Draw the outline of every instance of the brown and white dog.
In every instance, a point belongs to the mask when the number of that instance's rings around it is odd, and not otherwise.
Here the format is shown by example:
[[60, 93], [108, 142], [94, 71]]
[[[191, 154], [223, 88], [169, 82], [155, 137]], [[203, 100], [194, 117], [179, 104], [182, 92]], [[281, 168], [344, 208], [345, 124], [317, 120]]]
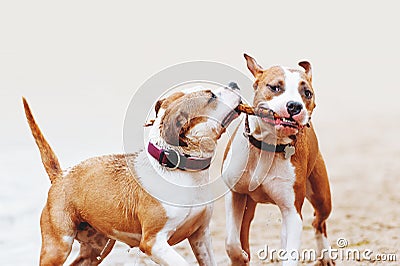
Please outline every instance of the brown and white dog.
[[[252, 221], [257, 203], [272, 203], [278, 206], [282, 215], [281, 246], [288, 252], [299, 249], [302, 226], [302, 218], [301, 211], [304, 199], [308, 198], [315, 210], [315, 217], [313, 224], [319, 253], [324, 249], [329, 249], [329, 244], [327, 238], [326, 221], [331, 211], [331, 198], [329, 182], [323, 158], [319, 150], [316, 136], [310, 120], [315, 104], [314, 91], [312, 85], [312, 75], [310, 62], [299, 62], [304, 71], [277, 66], [265, 69], [258, 65], [253, 58], [245, 54], [248, 68], [255, 78], [254, 87], [255, 93], [253, 105], [255, 113], [260, 116], [249, 116], [241, 122], [240, 127], [232, 137], [225, 153], [225, 161], [234, 160], [232, 164], [224, 163], [222, 175], [232, 190], [226, 196], [226, 210], [227, 228], [226, 249], [233, 265], [248, 265], [250, 259], [249, 236], [249, 228]], [[323, 265], [335, 265], [325, 252], [320, 260], [316, 263]], [[298, 261], [290, 258], [283, 259], [283, 265], [297, 265]]]
[[[193, 185], [205, 183], [210, 179], [208, 169], [217, 141], [229, 123], [238, 115], [233, 111], [241, 101], [240, 96], [230, 88], [222, 87], [214, 90], [192, 90], [174, 93], [156, 104], [157, 117], [151, 130], [149, 147], [135, 154], [102, 156], [85, 160], [68, 171], [63, 172], [55, 154], [42, 134], [33, 117], [27, 102], [23, 99], [26, 116], [33, 135], [40, 151], [43, 164], [52, 184], [48, 194], [48, 199], [41, 216], [42, 245], [39, 265], [62, 265], [69, 255], [74, 239], [80, 242], [80, 254], [72, 265], [97, 265], [108, 255], [117, 239], [133, 247], [138, 247], [155, 262], [164, 265], [190, 265], [171, 246], [187, 238], [200, 265], [216, 265], [211, 245], [209, 223], [212, 212], [212, 204], [189, 207], [173, 206], [160, 201], [147, 192], [152, 190], [150, 180], [166, 180], [179, 185]], [[183, 197], [195, 198], [200, 195], [187, 194]], [[169, 191], [172, 196], [177, 192]]]

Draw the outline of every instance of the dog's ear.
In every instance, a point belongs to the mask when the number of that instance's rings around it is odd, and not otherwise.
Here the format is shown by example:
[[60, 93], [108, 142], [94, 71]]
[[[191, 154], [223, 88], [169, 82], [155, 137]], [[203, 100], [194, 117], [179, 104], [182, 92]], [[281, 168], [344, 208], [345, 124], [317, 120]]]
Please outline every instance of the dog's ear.
[[305, 71], [305, 73], [310, 82], [312, 82], [312, 72], [311, 63], [307, 61], [302, 61], [297, 64], [302, 67]]
[[248, 68], [253, 75], [255, 77], [262, 73], [262, 67], [259, 65], [258, 64], [255, 59], [250, 56], [246, 54], [244, 54], [245, 60], [246, 58], [247, 66]]
[[176, 146], [188, 146], [188, 145], [183, 134], [181, 134], [182, 130], [184, 126], [188, 121], [189, 114], [185, 112], [181, 112], [174, 110], [176, 112], [169, 112], [169, 114], [166, 113], [166, 116], [162, 122], [162, 136], [163, 138], [168, 144]]
[[156, 117], [158, 116], [159, 109], [160, 109], [162, 105], [165, 100], [166, 99], [161, 99], [157, 101], [155, 105], [155, 109]]

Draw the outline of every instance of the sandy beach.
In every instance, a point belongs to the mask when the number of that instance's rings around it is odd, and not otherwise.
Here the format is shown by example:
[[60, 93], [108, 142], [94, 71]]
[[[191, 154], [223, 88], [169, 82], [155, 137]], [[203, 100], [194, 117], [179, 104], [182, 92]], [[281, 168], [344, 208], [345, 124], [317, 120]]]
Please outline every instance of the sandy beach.
[[[358, 261], [352, 257], [348, 260], [337, 261], [337, 265], [398, 265], [400, 250], [400, 226], [400, 217], [398, 211], [400, 186], [398, 182], [400, 170], [400, 144], [395, 144], [383, 149], [387, 138], [379, 138], [381, 129], [390, 124], [391, 118], [387, 120], [381, 120], [372, 127], [369, 121], [362, 121], [351, 127], [352, 135], [345, 134], [344, 130], [352, 121], [335, 121], [335, 127], [331, 127], [329, 123], [321, 121], [316, 122], [321, 144], [328, 166], [333, 197], [333, 211], [328, 221], [328, 233], [331, 246], [339, 250], [337, 243], [338, 239], [346, 239], [348, 243], [347, 249], [355, 249], [362, 252], [368, 249], [373, 251], [372, 257], [384, 254], [395, 254], [398, 261]], [[280, 265], [280, 263], [259, 259], [257, 253], [267, 245], [272, 248], [279, 249], [280, 245], [280, 237], [281, 217], [278, 208], [272, 205], [258, 205], [255, 218], [251, 228], [251, 242], [252, 258], [251, 265]], [[225, 228], [224, 203], [222, 198], [216, 202], [214, 213], [211, 224], [214, 248], [217, 259], [218, 265], [228, 265], [229, 261], [224, 249]], [[104, 263], [108, 265], [155, 265], [136, 249], [132, 249], [128, 254], [128, 246], [121, 244], [116, 247]], [[313, 214], [311, 205], [307, 202], [303, 207], [304, 227], [302, 238], [302, 249], [309, 249], [316, 248], [313, 229], [311, 225]], [[180, 244], [175, 248], [195, 265], [195, 259], [187, 242]], [[390, 128], [385, 134], [388, 139], [396, 138], [397, 126]], [[313, 263], [305, 261], [303, 265], [313, 265]]]
[[[330, 177], [333, 202], [333, 211], [328, 221], [328, 231], [330, 243], [333, 248], [337, 247], [336, 239], [343, 238], [348, 241], [348, 247], [363, 251], [370, 248], [375, 254], [394, 254], [399, 261], [400, 233], [400, 219], [398, 208], [400, 201], [399, 191], [400, 155], [400, 142], [392, 142], [388, 146], [388, 140], [395, 140], [400, 127], [394, 121], [399, 117], [399, 113], [393, 113], [383, 117], [379, 114], [372, 114], [366, 119], [359, 119], [355, 123], [353, 117], [340, 119], [336, 116], [331, 115], [327, 107], [316, 110], [314, 121], [323, 154], [326, 160]], [[24, 120], [21, 110], [19, 110], [18, 121], [21, 127], [23, 139], [3, 143], [7, 150], [1, 154], [2, 183], [0, 197], [0, 218], [1, 238], [0, 245], [2, 249], [0, 260], [9, 262], [15, 265], [33, 265], [37, 263], [40, 246], [39, 216], [50, 184], [41, 164], [39, 155]], [[272, 205], [259, 205], [251, 229], [251, 237], [252, 265], [280, 265], [267, 260], [260, 260], [256, 253], [266, 245], [279, 250], [281, 220], [278, 208]], [[36, 112], [39, 123], [58, 154], [63, 166], [71, 166], [93, 153], [92, 149], [85, 148], [76, 152], [70, 145], [85, 146], [85, 141], [77, 141], [72, 144], [70, 140], [59, 137], [63, 134], [53, 126], [50, 117], [44, 124], [43, 113]], [[214, 250], [219, 265], [228, 265], [229, 261], [224, 248], [225, 229], [224, 200], [215, 201], [215, 208], [211, 223]], [[104, 261], [104, 265], [155, 265], [136, 248], [129, 250], [127, 245], [118, 242], [113, 251]], [[310, 205], [307, 201], [303, 206], [304, 228], [302, 239], [302, 249], [316, 248], [311, 225], [313, 211]], [[386, 262], [378, 261], [372, 262], [351, 260], [341, 261], [336, 265], [397, 265], [398, 262]], [[195, 259], [186, 240], [185, 241], [175, 248], [190, 261], [195, 264]], [[87, 140], [86, 144], [90, 146], [96, 142], [101, 143], [100, 139], [95, 139], [86, 132], [79, 138]], [[78, 252], [79, 246], [76, 242], [68, 261], [71, 262]], [[99, 126], [102, 121], [92, 119], [91, 124]], [[319, 98], [324, 98], [324, 93], [319, 93]], [[313, 265], [309, 261], [303, 265]], [[38, 109], [35, 103], [32, 110]]]

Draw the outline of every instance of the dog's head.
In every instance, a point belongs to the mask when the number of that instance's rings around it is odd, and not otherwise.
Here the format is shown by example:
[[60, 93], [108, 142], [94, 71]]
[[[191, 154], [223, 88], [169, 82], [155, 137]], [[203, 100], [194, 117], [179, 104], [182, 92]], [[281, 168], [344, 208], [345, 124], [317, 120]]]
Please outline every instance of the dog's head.
[[216, 142], [225, 131], [230, 122], [238, 116], [235, 108], [241, 103], [241, 97], [231, 87], [221, 87], [214, 89], [204, 89], [188, 90], [181, 92], [177, 92], [164, 99], [158, 101], [155, 106], [156, 112], [160, 118], [160, 136], [167, 144], [180, 147], [182, 151], [193, 156], [211, 156], [215, 150]]
[[255, 78], [254, 87], [255, 91], [255, 95], [253, 104], [256, 112], [260, 113], [264, 110], [272, 110], [277, 116], [267, 116], [262, 118], [263, 122], [262, 129], [270, 130], [272, 126], [275, 131], [279, 141], [297, 134], [301, 128], [305, 126], [309, 121], [315, 105], [314, 91], [312, 85], [312, 75], [311, 64], [306, 61], [298, 63], [304, 70], [291, 69], [279, 66], [275, 66], [268, 69], [264, 69], [251, 57], [245, 54], [244, 56], [247, 62], [248, 68]]

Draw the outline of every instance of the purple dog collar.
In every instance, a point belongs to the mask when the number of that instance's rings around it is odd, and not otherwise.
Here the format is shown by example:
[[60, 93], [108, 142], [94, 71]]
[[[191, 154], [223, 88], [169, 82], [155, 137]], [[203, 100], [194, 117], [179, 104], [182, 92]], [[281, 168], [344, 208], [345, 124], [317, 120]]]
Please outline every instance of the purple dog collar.
[[212, 158], [207, 158], [191, 157], [190, 155], [182, 154], [174, 150], [170, 149], [165, 149], [159, 148], [153, 144], [154, 143], [149, 142], [148, 147], [148, 151], [150, 155], [158, 161], [160, 165], [170, 168], [171, 170], [178, 169], [185, 170], [198, 171], [206, 169], [210, 166]]

